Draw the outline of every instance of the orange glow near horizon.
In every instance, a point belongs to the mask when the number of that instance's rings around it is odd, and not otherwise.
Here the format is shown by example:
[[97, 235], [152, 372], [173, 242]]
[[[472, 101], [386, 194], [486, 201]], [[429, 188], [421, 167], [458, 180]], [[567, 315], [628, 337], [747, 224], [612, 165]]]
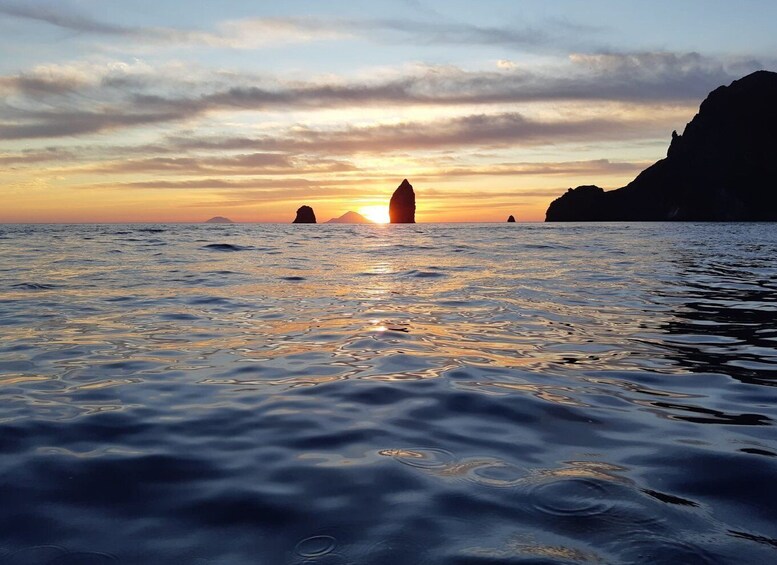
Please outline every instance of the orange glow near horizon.
[[359, 213], [367, 219], [377, 224], [384, 224], [389, 223], [390, 219], [388, 208], [387, 206], [377, 205], [372, 205], [368, 206], [363, 206], [359, 208]]

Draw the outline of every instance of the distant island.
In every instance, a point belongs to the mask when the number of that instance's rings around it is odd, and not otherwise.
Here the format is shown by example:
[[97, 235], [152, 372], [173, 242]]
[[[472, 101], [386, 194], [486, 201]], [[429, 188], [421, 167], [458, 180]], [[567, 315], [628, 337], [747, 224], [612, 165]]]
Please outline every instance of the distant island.
[[225, 217], [220, 216], [216, 216], [207, 220], [205, 223], [216, 224], [221, 224], [232, 223], [234, 222], [230, 219]]
[[339, 217], [331, 219], [323, 223], [330, 224], [357, 224], [374, 223], [369, 220], [360, 214], [352, 211], [349, 211]]
[[715, 90], [702, 102], [699, 112], [686, 127], [682, 135], [673, 132], [667, 156], [642, 172], [625, 187], [608, 191], [594, 185], [585, 185], [572, 189], [551, 203], [546, 213], [547, 221], [777, 221], [777, 77], [777, 72], [758, 71]]

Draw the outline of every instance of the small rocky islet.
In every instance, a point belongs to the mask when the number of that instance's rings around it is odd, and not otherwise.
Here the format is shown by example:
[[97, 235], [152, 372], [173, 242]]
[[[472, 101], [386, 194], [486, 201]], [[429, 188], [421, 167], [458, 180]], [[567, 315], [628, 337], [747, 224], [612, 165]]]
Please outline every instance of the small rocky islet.
[[295, 220], [291, 223], [298, 224], [313, 224], [317, 223], [315, 214], [313, 208], [307, 205], [303, 205], [297, 210]]

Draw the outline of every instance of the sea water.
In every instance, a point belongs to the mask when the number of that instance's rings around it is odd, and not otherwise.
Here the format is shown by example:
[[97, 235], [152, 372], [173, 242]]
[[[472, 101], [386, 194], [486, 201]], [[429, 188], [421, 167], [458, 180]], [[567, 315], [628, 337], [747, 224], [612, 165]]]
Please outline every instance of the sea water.
[[775, 563], [777, 558], [777, 229], [773, 224], [653, 224], [179, 225], [0, 225], [0, 562], [11, 564], [188, 563], [200, 564]]

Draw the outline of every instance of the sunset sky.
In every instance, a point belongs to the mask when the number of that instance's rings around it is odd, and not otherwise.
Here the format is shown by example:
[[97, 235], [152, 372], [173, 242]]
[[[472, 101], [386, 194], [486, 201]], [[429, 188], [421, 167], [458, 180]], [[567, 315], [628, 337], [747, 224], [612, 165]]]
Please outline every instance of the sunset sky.
[[673, 128], [681, 131], [710, 90], [758, 69], [777, 70], [777, 1], [700, 0], [635, 2], [613, 1], [283, 1], [0, 0], [0, 222], [202, 221], [219, 214], [237, 221], [290, 222], [300, 204], [312, 205], [319, 220], [385, 203], [404, 177], [414, 185], [418, 200], [417, 221], [503, 221], [512, 213], [521, 221], [541, 221], [549, 202], [569, 187], [594, 183], [609, 189], [621, 186], [666, 152]]

